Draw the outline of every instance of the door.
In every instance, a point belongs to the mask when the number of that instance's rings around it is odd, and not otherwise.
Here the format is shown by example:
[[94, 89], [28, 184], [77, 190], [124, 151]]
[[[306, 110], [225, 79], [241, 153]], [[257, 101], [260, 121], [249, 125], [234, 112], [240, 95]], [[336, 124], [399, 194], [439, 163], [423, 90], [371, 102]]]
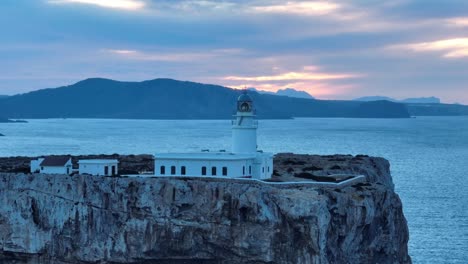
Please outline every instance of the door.
[[104, 175], [107, 176], [109, 171], [108, 166], [105, 166], [104, 169]]
[[115, 166], [112, 166], [111, 169], [111, 175], [114, 176], [116, 172], [115, 171]]

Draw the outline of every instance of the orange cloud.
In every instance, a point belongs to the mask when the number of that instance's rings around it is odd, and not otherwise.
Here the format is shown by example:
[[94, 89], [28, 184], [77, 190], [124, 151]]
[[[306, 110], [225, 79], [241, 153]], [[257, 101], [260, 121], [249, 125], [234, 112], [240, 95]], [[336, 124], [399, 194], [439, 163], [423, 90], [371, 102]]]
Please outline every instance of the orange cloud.
[[325, 99], [329, 99], [334, 98], [338, 95], [344, 94], [353, 89], [358, 88], [353, 85], [341, 85], [326, 83], [319, 83], [297, 82], [293, 82], [282, 85], [280, 85], [265, 83], [261, 84], [257, 83], [245, 83], [241, 85], [226, 85], [229, 87], [236, 89], [243, 89], [251, 87], [255, 87], [257, 90], [264, 91], [275, 92], [281, 89], [290, 88], [294, 88], [295, 90], [304, 91], [316, 98]]
[[347, 84], [342, 84], [330, 83], [340, 80], [362, 77], [360, 74], [342, 73], [329, 73], [321, 72], [319, 67], [313, 65], [303, 66], [303, 71], [299, 72], [289, 72], [273, 75], [251, 76], [232, 76], [222, 77], [223, 81], [227, 86], [238, 89], [243, 89], [246, 87], [254, 87], [259, 90], [269, 91], [274, 92], [280, 89], [289, 88], [305, 91], [316, 97], [325, 98], [334, 97], [334, 95], [341, 94], [347, 90], [355, 88], [354, 86]]
[[416, 43], [410, 44], [395, 45], [390, 47], [392, 49], [399, 49], [408, 50], [416, 52], [442, 52], [442, 57], [447, 58], [459, 58], [468, 56], [468, 38], [455, 38], [453, 39], [448, 39], [429, 42]]
[[340, 79], [353, 78], [358, 77], [358, 75], [348, 74], [334, 74], [314, 72], [286, 72], [288, 73], [278, 74], [280, 75], [262, 76], [247, 77], [239, 76], [230, 76], [224, 77], [225, 80], [240, 81], [251, 81], [256, 82], [275, 81], [279, 81], [302, 80], [321, 80]]

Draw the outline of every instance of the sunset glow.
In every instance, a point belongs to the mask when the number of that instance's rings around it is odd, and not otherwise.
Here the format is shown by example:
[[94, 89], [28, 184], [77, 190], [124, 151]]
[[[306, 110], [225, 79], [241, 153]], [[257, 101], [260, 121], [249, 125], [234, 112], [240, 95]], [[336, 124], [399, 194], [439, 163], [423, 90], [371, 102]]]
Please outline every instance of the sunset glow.
[[266, 13], [287, 13], [303, 15], [323, 15], [327, 14], [336, 10], [340, 7], [338, 4], [332, 2], [322, 1], [308, 1], [300, 2], [290, 1], [283, 4], [276, 5], [272, 5], [256, 6], [251, 9], [253, 12]]
[[288, 73], [278, 74], [280, 75], [262, 76], [247, 77], [239, 76], [228, 76], [224, 78], [225, 80], [246, 81], [262, 82], [265, 81], [278, 81], [301, 80], [321, 80], [340, 79], [353, 78], [358, 77], [358, 75], [346, 74], [334, 74], [306, 72], [286, 72]]
[[410, 44], [399, 45], [393, 46], [393, 48], [410, 50], [416, 52], [441, 52], [443, 57], [448, 58], [459, 58], [468, 56], [468, 38], [455, 38], [453, 39], [448, 39], [435, 41]]
[[159, 78], [169, 78], [234, 87], [250, 86], [271, 91], [288, 88], [307, 91], [317, 98], [350, 99], [366, 96], [381, 95], [398, 98], [411, 97], [438, 97], [445, 102], [468, 103], [466, 89], [468, 66], [468, 1], [421, 1], [409, 0], [387, 1], [289, 0], [241, 0], [53, 0], [6, 0], [1, 3], [0, 14], [4, 28], [0, 37], [1, 75], [0, 94], [10, 95], [44, 88], [65, 85], [93, 76], [122, 80], [138, 81]]

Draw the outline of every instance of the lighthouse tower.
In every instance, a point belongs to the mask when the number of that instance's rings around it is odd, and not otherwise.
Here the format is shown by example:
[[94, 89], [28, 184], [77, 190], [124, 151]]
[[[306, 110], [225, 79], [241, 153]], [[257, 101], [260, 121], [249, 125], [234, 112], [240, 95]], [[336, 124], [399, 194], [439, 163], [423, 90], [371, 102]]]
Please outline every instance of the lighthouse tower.
[[255, 119], [254, 109], [253, 102], [251, 98], [247, 93], [245, 90], [238, 98], [237, 103], [237, 112], [232, 122], [232, 153], [257, 153], [257, 131], [258, 123]]

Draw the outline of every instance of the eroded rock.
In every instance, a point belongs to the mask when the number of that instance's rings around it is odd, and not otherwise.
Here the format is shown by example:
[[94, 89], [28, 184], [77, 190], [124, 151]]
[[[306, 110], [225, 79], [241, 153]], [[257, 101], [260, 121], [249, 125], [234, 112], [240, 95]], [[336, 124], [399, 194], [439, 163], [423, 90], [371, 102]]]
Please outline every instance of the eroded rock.
[[141, 263], [147, 261], [161, 261], [165, 263], [412, 263], [407, 251], [408, 231], [400, 200], [393, 190], [388, 161], [378, 158], [343, 156], [318, 156], [283, 154], [275, 159], [275, 165], [282, 164], [287, 158], [296, 160], [276, 167], [279, 176], [291, 177], [286, 170], [300, 171], [307, 170], [316, 172], [320, 168], [336, 172], [339, 165], [341, 172], [352, 172], [366, 175], [368, 181], [340, 189], [303, 187], [294, 188], [258, 183], [251, 184], [240, 180], [205, 180], [154, 178], [116, 178], [106, 177], [0, 173], [0, 257], [4, 263]]

